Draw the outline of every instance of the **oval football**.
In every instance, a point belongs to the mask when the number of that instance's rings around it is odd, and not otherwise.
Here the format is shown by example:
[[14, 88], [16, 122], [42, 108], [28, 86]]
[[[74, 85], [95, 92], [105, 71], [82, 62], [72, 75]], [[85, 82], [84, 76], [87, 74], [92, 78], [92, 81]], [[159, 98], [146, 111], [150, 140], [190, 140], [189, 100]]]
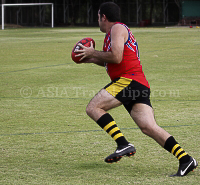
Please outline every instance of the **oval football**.
[[75, 46], [74, 46], [72, 50], [71, 55], [72, 60], [76, 63], [84, 63], [84, 60], [87, 60], [85, 59], [81, 61], [78, 61], [82, 58], [80, 57], [74, 57], [80, 53], [75, 53], [76, 50], [82, 50], [82, 49], [78, 44], [80, 43], [85, 46], [88, 47], [90, 47], [91, 43], [92, 40], [93, 46], [95, 49], [95, 42], [92, 38], [88, 37], [86, 38], [84, 38], [77, 42]]

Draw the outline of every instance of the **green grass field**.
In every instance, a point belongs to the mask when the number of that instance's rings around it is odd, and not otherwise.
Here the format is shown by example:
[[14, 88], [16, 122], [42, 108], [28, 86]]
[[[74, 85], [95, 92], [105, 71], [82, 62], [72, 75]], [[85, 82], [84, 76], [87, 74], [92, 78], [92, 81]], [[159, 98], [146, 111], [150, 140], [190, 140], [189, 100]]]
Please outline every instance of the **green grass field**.
[[[128, 140], [136, 146], [137, 152], [133, 158], [123, 158], [119, 163], [111, 164], [106, 164], [103, 159], [116, 150], [116, 143], [94, 122], [86, 115], [85, 108], [90, 99], [103, 87], [110, 81], [104, 68], [91, 64], [75, 64], [71, 59], [70, 55], [72, 48], [76, 42], [84, 37], [92, 37], [96, 42], [96, 49], [101, 51], [104, 34], [100, 32], [98, 28], [47, 28], [41, 29], [32, 28], [28, 29], [7, 29], [0, 32], [0, 165], [0, 184], [4, 185], [41, 184], [47, 185], [102, 184], [112, 185], [117, 184], [134, 184], [153, 185], [184, 184], [197, 185], [200, 181], [200, 170], [198, 169], [182, 178], [168, 178], [178, 170], [178, 161], [174, 156], [163, 149], [150, 138], [142, 134], [123, 107], [109, 111]], [[186, 151], [200, 162], [200, 75], [200, 29], [196, 28], [131, 28], [139, 44], [140, 54], [144, 72], [151, 86], [151, 99], [155, 112], [157, 123], [171, 133]]]

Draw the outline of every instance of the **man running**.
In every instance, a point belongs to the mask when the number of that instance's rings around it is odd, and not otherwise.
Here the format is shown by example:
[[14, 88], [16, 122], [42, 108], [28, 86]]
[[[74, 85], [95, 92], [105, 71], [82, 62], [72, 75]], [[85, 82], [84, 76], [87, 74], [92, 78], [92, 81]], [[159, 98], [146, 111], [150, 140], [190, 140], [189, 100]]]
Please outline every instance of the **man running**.
[[83, 50], [77, 50], [77, 57], [82, 56], [81, 60], [87, 58], [86, 63], [93, 63], [101, 66], [105, 66], [108, 74], [112, 81], [102, 89], [99, 92], [88, 104], [86, 110], [87, 114], [117, 142], [117, 148], [115, 152], [105, 158], [105, 162], [110, 163], [119, 161], [124, 156], [130, 156], [135, 154], [136, 150], [133, 144], [129, 143], [118, 127], [114, 119], [107, 111], [116, 107], [123, 105], [142, 132], [152, 138], [165, 149], [173, 154], [179, 161], [179, 168], [177, 173], [171, 176], [184, 176], [197, 167], [198, 165], [197, 161], [189, 155], [184, 150], [171, 135], [162, 128], [158, 126], [154, 118], [154, 115], [150, 100], [150, 86], [143, 72], [139, 56], [138, 45], [130, 29], [124, 24], [120, 22], [120, 9], [118, 5], [112, 2], [101, 3], [98, 13], [98, 19], [100, 30], [106, 34], [103, 47], [103, 51], [98, 51], [94, 49], [91, 42], [91, 47], [86, 47], [80, 44]]

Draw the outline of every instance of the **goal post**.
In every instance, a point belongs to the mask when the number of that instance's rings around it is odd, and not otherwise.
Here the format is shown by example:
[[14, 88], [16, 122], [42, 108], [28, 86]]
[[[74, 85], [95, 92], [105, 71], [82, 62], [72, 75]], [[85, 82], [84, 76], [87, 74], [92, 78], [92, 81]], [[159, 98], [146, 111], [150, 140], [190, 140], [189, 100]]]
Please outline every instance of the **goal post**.
[[7, 6], [38, 6], [51, 5], [51, 26], [53, 29], [54, 25], [54, 3], [25, 3], [21, 4], [4, 4], [0, 5], [2, 6], [2, 30], [4, 30], [4, 8]]

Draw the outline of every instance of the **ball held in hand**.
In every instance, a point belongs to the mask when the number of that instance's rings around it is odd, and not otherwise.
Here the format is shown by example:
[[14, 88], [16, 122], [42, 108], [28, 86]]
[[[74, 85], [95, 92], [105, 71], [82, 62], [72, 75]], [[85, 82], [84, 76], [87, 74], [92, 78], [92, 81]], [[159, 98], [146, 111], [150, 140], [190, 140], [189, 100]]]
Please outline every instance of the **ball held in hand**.
[[71, 57], [74, 62], [79, 63], [83, 63], [85, 59], [81, 60], [83, 61], [79, 61], [82, 57], [83, 56], [77, 57], [75, 56], [79, 54], [80, 53], [75, 53], [75, 51], [80, 50], [82, 50], [81, 46], [77, 45], [80, 43], [86, 47], [90, 47], [91, 45], [91, 40], [93, 44], [94, 49], [95, 47], [95, 42], [92, 38], [88, 37], [86, 38], [84, 38], [78, 42], [76, 44], [73, 48], [71, 53]]

